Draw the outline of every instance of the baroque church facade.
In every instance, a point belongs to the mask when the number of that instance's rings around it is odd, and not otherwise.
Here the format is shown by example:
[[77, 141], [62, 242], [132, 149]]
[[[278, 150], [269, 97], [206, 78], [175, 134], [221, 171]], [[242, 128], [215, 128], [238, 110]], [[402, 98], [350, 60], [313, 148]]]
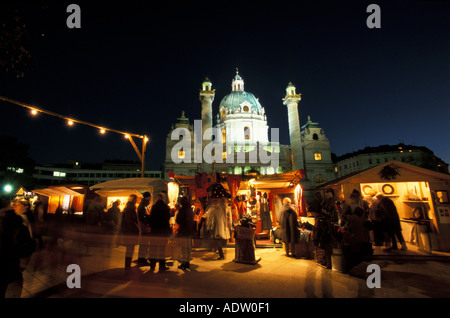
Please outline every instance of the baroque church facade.
[[[331, 156], [330, 144], [322, 129], [317, 122], [312, 122], [309, 117], [305, 125], [300, 126], [298, 107], [301, 95], [296, 93], [296, 87], [290, 82], [286, 89], [286, 95], [281, 101], [287, 108], [290, 145], [279, 144], [275, 129], [269, 129], [266, 111], [254, 94], [244, 90], [244, 80], [236, 70], [236, 74], [232, 80], [230, 93], [223, 97], [218, 106], [218, 111], [214, 117], [213, 110], [213, 104], [216, 94], [209, 79], [205, 79], [199, 94], [201, 105], [201, 120], [192, 122], [185, 116], [184, 111], [172, 126], [166, 138], [166, 151], [163, 174], [166, 180], [171, 171], [176, 175], [193, 176], [198, 172], [215, 172], [240, 175], [250, 173], [265, 174], [276, 174], [300, 170], [304, 177], [303, 185], [312, 188], [335, 178], [334, 167]], [[214, 156], [213, 160], [202, 157], [204, 153]], [[269, 139], [269, 131], [272, 139]]]

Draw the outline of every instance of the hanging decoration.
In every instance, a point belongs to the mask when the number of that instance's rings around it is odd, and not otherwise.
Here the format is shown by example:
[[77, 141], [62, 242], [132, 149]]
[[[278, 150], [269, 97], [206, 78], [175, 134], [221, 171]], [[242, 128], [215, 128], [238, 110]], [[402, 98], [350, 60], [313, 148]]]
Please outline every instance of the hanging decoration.
[[396, 179], [396, 177], [400, 175], [398, 168], [388, 165], [384, 167], [379, 173], [380, 178], [381, 178], [388, 181], [395, 179]]

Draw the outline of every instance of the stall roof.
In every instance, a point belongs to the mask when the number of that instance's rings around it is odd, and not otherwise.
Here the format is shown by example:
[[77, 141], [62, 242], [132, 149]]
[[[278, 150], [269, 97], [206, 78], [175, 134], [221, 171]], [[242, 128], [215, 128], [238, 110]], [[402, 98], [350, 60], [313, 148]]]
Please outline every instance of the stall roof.
[[280, 189], [292, 187], [292, 185], [296, 185], [300, 182], [301, 176], [299, 171], [295, 171], [293, 172], [289, 172], [280, 174], [266, 175], [262, 175], [255, 179], [252, 183], [257, 189]]
[[49, 187], [49, 188], [33, 190], [33, 192], [42, 195], [50, 197], [51, 196], [62, 196], [67, 195], [76, 196], [80, 196], [84, 195], [82, 194], [64, 186], [56, 186], [54, 187]]
[[141, 192], [148, 191], [154, 194], [164, 191], [167, 191], [167, 183], [163, 179], [155, 178], [129, 178], [127, 179], [123, 179], [113, 180], [97, 184], [90, 187], [90, 189], [103, 196], [127, 196], [131, 194], [135, 194], [140, 196]]
[[[296, 172], [291, 172], [279, 174], [265, 175], [261, 175], [253, 179], [251, 179], [254, 186], [259, 189], [278, 189], [289, 188], [291, 185], [291, 183], [295, 185], [301, 180], [300, 171], [294, 171]], [[188, 185], [195, 184], [195, 176], [184, 176], [176, 175], [173, 179], [184, 185]], [[241, 181], [240, 190], [248, 189], [247, 181]], [[226, 181], [222, 182], [223, 186], [228, 190], [228, 185]]]
[[[392, 160], [387, 162], [367, 169], [344, 176], [323, 184], [318, 187], [323, 188], [344, 183], [376, 183], [389, 181], [392, 182], [406, 182], [429, 181], [446, 181], [450, 180], [450, 175], [423, 168], [417, 166], [394, 160]], [[398, 169], [399, 174], [395, 179], [389, 180], [382, 179], [380, 176], [380, 171], [387, 166]]]

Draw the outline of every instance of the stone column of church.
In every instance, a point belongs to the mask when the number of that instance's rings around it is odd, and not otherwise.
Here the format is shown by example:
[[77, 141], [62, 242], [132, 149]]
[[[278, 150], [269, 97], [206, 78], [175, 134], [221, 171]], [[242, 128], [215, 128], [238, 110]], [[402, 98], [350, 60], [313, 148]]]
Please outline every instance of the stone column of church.
[[298, 109], [298, 104], [301, 99], [300, 94], [295, 94], [295, 86], [290, 83], [286, 89], [286, 95], [283, 100], [283, 104], [287, 106], [288, 114], [289, 130], [290, 140], [292, 159], [292, 170], [295, 171], [299, 169], [304, 169], [303, 150], [301, 139], [300, 123]]
[[212, 103], [215, 96], [215, 92], [212, 88], [212, 84], [207, 77], [202, 84], [202, 89], [200, 92], [200, 99], [202, 106], [201, 114], [202, 126], [202, 154], [206, 145], [211, 141], [212, 135], [205, 136], [205, 132], [208, 128], [212, 128], [213, 126]]

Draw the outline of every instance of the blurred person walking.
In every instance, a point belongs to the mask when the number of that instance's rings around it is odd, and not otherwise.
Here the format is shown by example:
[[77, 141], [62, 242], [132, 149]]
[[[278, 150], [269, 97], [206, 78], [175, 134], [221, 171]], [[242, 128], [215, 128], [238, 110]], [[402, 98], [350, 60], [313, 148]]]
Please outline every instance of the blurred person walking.
[[132, 258], [134, 253], [135, 245], [139, 244], [140, 229], [139, 224], [136, 208], [137, 196], [131, 194], [126, 205], [123, 211], [121, 228], [123, 244], [126, 248], [125, 261], [125, 268], [127, 269], [131, 267]]
[[211, 204], [207, 207], [205, 212], [206, 216], [205, 231], [206, 229], [206, 238], [210, 239], [214, 248], [218, 249], [219, 255], [219, 260], [224, 260], [224, 255], [223, 248], [231, 237], [232, 225], [232, 219], [231, 210], [228, 206], [226, 199], [232, 197], [226, 191], [221, 184], [218, 183], [211, 186]]
[[379, 202], [378, 205], [378, 209], [381, 209], [383, 214], [386, 215], [386, 230], [390, 239], [392, 244], [391, 247], [384, 249], [387, 250], [397, 250], [398, 248], [396, 238], [397, 238], [402, 246], [401, 249], [403, 250], [407, 250], [406, 243], [402, 234], [402, 229], [398, 212], [394, 203], [390, 198], [386, 197], [381, 193], [377, 193], [377, 198]]
[[188, 197], [184, 196], [180, 198], [179, 202], [181, 206], [176, 216], [176, 222], [179, 226], [177, 233], [177, 237], [179, 241], [181, 248], [181, 253], [180, 264], [179, 268], [184, 270], [190, 267], [190, 263], [192, 244], [192, 236], [194, 229], [194, 214]]
[[138, 258], [138, 264], [142, 266], [149, 264], [147, 260], [149, 257], [150, 235], [150, 228], [148, 223], [148, 219], [151, 206], [150, 207], [151, 195], [149, 192], [144, 192], [143, 197], [137, 209], [137, 211], [141, 233], [139, 245]]
[[21, 297], [23, 286], [23, 278], [22, 271], [25, 269], [21, 265], [21, 259], [29, 258], [36, 249], [36, 241], [32, 239], [30, 226], [24, 224], [24, 218], [16, 213], [15, 209], [20, 210], [19, 206], [13, 207], [0, 202], [0, 290], [0, 298], [5, 298], [8, 290], [8, 296], [16, 298]]
[[165, 195], [159, 192], [156, 203], [152, 206], [150, 214], [148, 218], [148, 223], [150, 227], [150, 270], [155, 270], [157, 260], [159, 263], [159, 271], [162, 272], [170, 269], [166, 265], [166, 248], [169, 236], [172, 234], [172, 229], [170, 225], [170, 209], [165, 200]]

